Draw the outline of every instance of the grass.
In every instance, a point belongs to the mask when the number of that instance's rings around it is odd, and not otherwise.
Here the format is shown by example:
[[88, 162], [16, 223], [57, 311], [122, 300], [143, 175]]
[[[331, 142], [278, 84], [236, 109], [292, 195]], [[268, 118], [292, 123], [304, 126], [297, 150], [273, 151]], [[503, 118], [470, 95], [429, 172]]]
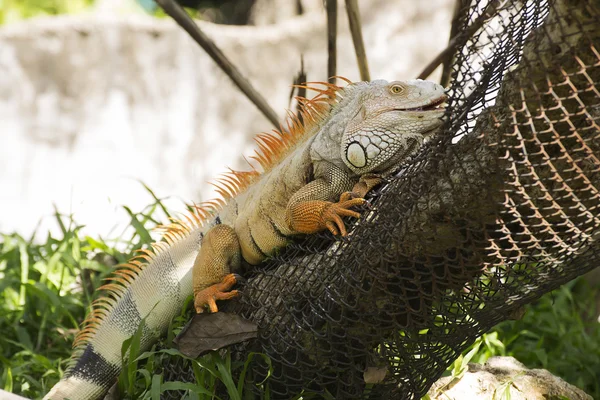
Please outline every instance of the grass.
[[[71, 344], [93, 298], [93, 291], [111, 271], [113, 266], [130, 258], [133, 252], [152, 240], [147, 226], [157, 223], [153, 216], [160, 208], [157, 201], [139, 213], [130, 212], [133, 230], [128, 229], [118, 238], [109, 243], [101, 238], [82, 237], [79, 233], [81, 228], [69, 217], [56, 212], [55, 217], [62, 233], [57, 239], [48, 233], [43, 244], [34, 243], [32, 238], [27, 239], [17, 234], [0, 234], [0, 330], [3, 334], [0, 338], [0, 361], [2, 368], [0, 379], [0, 388], [34, 398], [49, 389], [62, 376], [71, 348]], [[126, 247], [125, 251], [118, 251], [118, 247]]]
[[[147, 188], [155, 202], [138, 213], [124, 206], [131, 219], [130, 224], [117, 239], [107, 241], [101, 238], [80, 237], [80, 227], [69, 217], [56, 212], [55, 217], [61, 229], [61, 237], [56, 238], [48, 234], [43, 244], [35, 244], [32, 237], [27, 239], [17, 234], [0, 234], [0, 333], [0, 388], [31, 398], [40, 398], [61, 378], [71, 354], [71, 345], [80, 324], [84, 319], [94, 295], [94, 291], [111, 272], [116, 264], [127, 261], [136, 250], [152, 241], [151, 229], [171, 216], [160, 200]], [[224, 387], [229, 399], [248, 398], [248, 386], [245, 380], [251, 361], [265, 356], [256, 353], [250, 354], [245, 362], [233, 362], [228, 354], [211, 353], [197, 360], [191, 360], [172, 348], [171, 341], [188, 319], [185, 304], [180, 315], [173, 320], [168, 336], [150, 351], [139, 353], [141, 329], [122, 348], [123, 355], [128, 349], [132, 356], [123, 370], [118, 383], [120, 399], [158, 399], [163, 391], [186, 390], [190, 399], [214, 399], [217, 388]], [[165, 382], [160, 372], [162, 363], [173, 356], [188, 360], [195, 373], [197, 383]], [[267, 389], [263, 389], [261, 398], [269, 398]]]
[[46, 15], [73, 14], [81, 12], [87, 9], [93, 4], [94, 0], [0, 0], [0, 25], [38, 16]]
[[[62, 375], [71, 352], [73, 338], [92, 301], [94, 290], [116, 265], [130, 258], [133, 252], [152, 241], [151, 227], [169, 218], [169, 212], [150, 190], [154, 202], [137, 213], [125, 207], [131, 218], [131, 223], [120, 236], [109, 241], [80, 235], [80, 227], [70, 217], [56, 213], [55, 218], [62, 230], [58, 238], [47, 234], [42, 245], [16, 234], [0, 234], [0, 388], [31, 398], [40, 398]], [[600, 324], [590, 318], [597, 288], [592, 288], [579, 278], [531, 305], [522, 320], [505, 322], [481, 338], [447, 370], [448, 375], [459, 376], [464, 373], [468, 362], [484, 362], [493, 355], [512, 355], [530, 368], [544, 368], [583, 389], [595, 398], [600, 398]], [[139, 352], [139, 334], [132, 337], [121, 350], [132, 354], [119, 379], [119, 388], [122, 398], [137, 399], [158, 399], [161, 393], [173, 390], [185, 390], [189, 399], [216, 399], [217, 390], [232, 399], [269, 398], [268, 380], [259, 384], [259, 396], [250, 390], [245, 378], [251, 363], [258, 359], [270, 362], [263, 354], [250, 354], [244, 362], [233, 362], [227, 352], [212, 353], [197, 360], [188, 359], [171, 347], [171, 340], [187, 320], [184, 306], [182, 314], [173, 320], [169, 336], [148, 352]], [[196, 378], [196, 383], [168, 382], [163, 379], [161, 364], [178, 356], [190, 364]], [[297, 398], [308, 398], [300, 394]]]
[[[0, 331], [4, 332], [0, 340], [0, 361], [2, 365], [1, 388], [32, 397], [46, 390], [61, 374], [63, 366], [60, 361], [68, 356], [70, 344], [89, 303], [90, 291], [85, 288], [97, 286], [99, 277], [108, 272], [108, 267], [87, 256], [100, 247], [95, 243], [78, 238], [79, 227], [70, 227], [63, 231], [64, 237], [59, 239], [48, 236], [45, 244], [37, 245], [16, 234], [2, 235], [0, 246], [0, 278], [1, 306]], [[90, 272], [82, 275], [84, 269]]]
[[554, 292], [547, 295], [528, 307], [527, 312], [522, 320], [505, 322], [495, 328], [499, 338], [508, 349], [507, 354], [513, 356], [530, 368], [543, 368], [579, 387], [596, 399], [600, 399], [600, 324], [596, 319], [600, 312], [595, 306], [600, 287], [591, 287], [585, 280], [580, 278], [564, 285]]

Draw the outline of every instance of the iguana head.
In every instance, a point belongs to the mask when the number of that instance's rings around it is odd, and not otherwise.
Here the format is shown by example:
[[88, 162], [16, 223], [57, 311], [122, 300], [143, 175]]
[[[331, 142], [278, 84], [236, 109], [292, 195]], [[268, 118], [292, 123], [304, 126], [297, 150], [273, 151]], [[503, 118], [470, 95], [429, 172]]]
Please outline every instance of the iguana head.
[[360, 82], [346, 87], [342, 95], [351, 97], [349, 104], [354, 114], [346, 125], [342, 138], [341, 149], [341, 157], [346, 166], [359, 175], [370, 172], [383, 173], [402, 161], [417, 150], [427, 138], [431, 136], [442, 124], [441, 118], [445, 109], [440, 105], [447, 99], [442, 86], [429, 81], [417, 80], [388, 82], [383, 80], [369, 82]]

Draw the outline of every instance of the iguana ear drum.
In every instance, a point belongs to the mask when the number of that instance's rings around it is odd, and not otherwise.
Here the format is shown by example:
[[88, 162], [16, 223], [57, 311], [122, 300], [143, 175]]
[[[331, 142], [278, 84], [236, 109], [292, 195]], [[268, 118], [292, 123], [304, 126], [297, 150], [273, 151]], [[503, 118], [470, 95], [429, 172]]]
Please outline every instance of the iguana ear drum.
[[353, 142], [346, 148], [346, 158], [349, 163], [353, 166], [357, 168], [361, 168], [365, 166], [367, 161], [366, 152], [364, 148], [357, 142]]

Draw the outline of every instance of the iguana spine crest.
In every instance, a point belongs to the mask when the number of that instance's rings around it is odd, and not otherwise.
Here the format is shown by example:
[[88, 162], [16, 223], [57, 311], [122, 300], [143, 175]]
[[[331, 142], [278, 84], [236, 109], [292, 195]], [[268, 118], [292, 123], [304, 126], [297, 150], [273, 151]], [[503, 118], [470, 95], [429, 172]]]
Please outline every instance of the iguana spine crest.
[[[310, 134], [313, 129], [327, 117], [327, 110], [336, 100], [336, 94], [342, 87], [326, 82], [309, 82], [295, 86], [320, 93], [311, 99], [296, 97], [299, 107], [299, 114], [288, 113], [285, 129], [274, 130], [270, 133], [260, 133], [254, 139], [258, 147], [250, 158], [258, 162], [262, 172], [256, 169], [252, 163], [248, 162], [252, 171], [238, 171], [230, 169], [215, 182], [211, 183], [220, 197], [193, 206], [193, 212], [184, 213], [181, 220], [172, 218], [170, 224], [155, 228], [162, 233], [162, 241], [153, 243], [150, 249], [137, 249], [138, 254], [124, 264], [119, 264], [109, 277], [104, 279], [107, 283], [97, 289], [102, 295], [91, 303], [91, 311], [81, 325], [80, 331], [76, 334], [73, 345], [73, 351], [68, 370], [79, 358], [90, 340], [95, 334], [98, 327], [111, 312], [126, 290], [135, 280], [147, 265], [155, 259], [156, 255], [168, 250], [171, 246], [187, 237], [193, 230], [204, 227], [227, 203], [231, 199], [245, 190], [263, 173], [267, 172]], [[308, 85], [323, 85], [324, 89]], [[347, 83], [351, 82], [343, 78]]]

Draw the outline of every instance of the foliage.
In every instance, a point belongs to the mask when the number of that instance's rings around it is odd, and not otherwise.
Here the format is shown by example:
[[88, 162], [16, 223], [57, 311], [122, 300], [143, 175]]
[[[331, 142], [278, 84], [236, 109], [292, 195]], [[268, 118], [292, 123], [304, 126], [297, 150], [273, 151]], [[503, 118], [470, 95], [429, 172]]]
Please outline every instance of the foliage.
[[507, 355], [511, 355], [530, 368], [543, 368], [579, 387], [594, 398], [600, 398], [600, 324], [597, 320], [600, 310], [596, 307], [599, 288], [590, 286], [583, 277], [563, 286], [527, 307], [527, 312], [522, 320], [505, 322], [497, 327], [498, 336], [508, 349]]
[[[151, 241], [148, 225], [158, 223], [152, 216], [159, 210], [166, 213], [156, 198], [155, 203], [138, 213], [129, 212], [135, 232], [126, 237], [131, 230], [127, 230], [118, 238], [109, 244], [101, 238], [81, 237], [79, 233], [81, 228], [69, 217], [55, 213], [56, 220], [61, 230], [62, 237], [56, 238], [49, 233], [44, 244], [35, 244], [32, 238], [26, 239], [17, 234], [5, 234], [0, 236], [0, 331], [4, 333], [0, 338], [0, 361], [2, 368], [0, 379], [0, 388], [34, 398], [49, 389], [62, 375], [71, 351], [71, 344], [92, 300], [94, 290], [111, 271], [114, 265], [128, 260], [134, 251]], [[126, 252], [117, 251], [117, 246], [126, 244]]]
[[[154, 203], [137, 213], [124, 206], [131, 218], [130, 226], [115, 240], [108, 242], [101, 238], [80, 237], [80, 227], [69, 217], [56, 213], [55, 218], [61, 228], [62, 238], [56, 238], [48, 233], [45, 244], [35, 244], [32, 238], [26, 239], [17, 234], [0, 235], [0, 330], [3, 334], [0, 338], [0, 388], [32, 398], [39, 398], [57, 382], [64, 372], [71, 353], [71, 344], [94, 296], [94, 291], [111, 272], [115, 264], [127, 261], [136, 250], [152, 241], [151, 228], [159, 224], [157, 215], [165, 222], [171, 215], [151, 190], [146, 188], [154, 199]], [[169, 336], [151, 350], [140, 354], [139, 347], [142, 328], [122, 346], [123, 355], [128, 349], [132, 355], [119, 378], [119, 390], [121, 398], [136, 399], [158, 399], [163, 392], [173, 390], [186, 390], [190, 399], [214, 399], [217, 388], [223, 387], [229, 398], [236, 399], [249, 398], [245, 376], [253, 359], [262, 358], [268, 365], [270, 361], [260, 354], [249, 354], [245, 362], [234, 362], [228, 353], [211, 353], [197, 360], [191, 360], [172, 348], [172, 339], [187, 321], [186, 310], [191, 309], [184, 304], [181, 315], [172, 320]], [[196, 384], [180, 382], [164, 382], [160, 373], [163, 362], [172, 357], [179, 357], [190, 361], [197, 380]], [[262, 398], [269, 398], [267, 389], [263, 389]], [[125, 246], [125, 251], [116, 250]]]
[[[63, 230], [63, 237], [58, 239], [48, 235], [46, 243], [37, 245], [16, 234], [2, 235], [0, 246], [0, 280], [1, 306], [0, 330], [3, 334], [0, 338], [0, 360], [2, 364], [1, 388], [28, 396], [33, 396], [48, 389], [49, 385], [61, 375], [64, 364], [60, 361], [67, 358], [74, 335], [89, 303], [90, 292], [87, 288], [97, 286], [99, 278], [106, 274], [108, 267], [89, 257], [99, 250], [105, 252], [110, 249], [101, 241], [80, 239], [78, 233], [80, 227], [70, 224], [65, 226], [63, 216], [57, 215], [57, 219]], [[80, 274], [85, 270], [89, 272], [84, 275]]]
[[[99, 0], [0, 0], [0, 25], [6, 24], [30, 18], [41, 16], [49, 16], [65, 14], [76, 14], [90, 10]], [[151, 15], [158, 17], [166, 17], [166, 15], [156, 4], [153, 0], [130, 0], [126, 5], [124, 0], [117, 0], [124, 3], [119, 3], [123, 10], [136, 11], [145, 11]], [[200, 9], [185, 7], [185, 10], [194, 18], [202, 18], [202, 13]], [[205, 4], [205, 10], [216, 9], [220, 0], [214, 0]]]
[[23, 19], [44, 15], [72, 14], [81, 12], [91, 6], [95, 0], [0, 0], [0, 24], [8, 23]]
[[[46, 236], [45, 243], [39, 244], [15, 234], [0, 235], [0, 330], [3, 334], [0, 338], [0, 388], [33, 398], [40, 398], [62, 375], [70, 355], [73, 338], [93, 299], [94, 290], [110, 272], [115, 264], [126, 261], [134, 251], [152, 241], [150, 228], [169, 218], [169, 213], [158, 198], [148, 189], [155, 202], [138, 213], [124, 207], [131, 217], [131, 225], [117, 238], [108, 242], [102, 238], [80, 237], [80, 227], [69, 217], [56, 212], [55, 217], [61, 229], [61, 237]], [[600, 325], [592, 317], [598, 310], [590, 310], [590, 305], [595, 303], [595, 291], [580, 279], [566, 285], [529, 306], [523, 320], [502, 323], [492, 332], [484, 335], [448, 369], [447, 374], [458, 378], [466, 371], [468, 362], [483, 362], [494, 355], [512, 355], [530, 368], [544, 368], [583, 389], [595, 398], [600, 398], [600, 384], [596, 376], [600, 368]], [[269, 360], [262, 354], [250, 354], [245, 362], [233, 362], [228, 352], [212, 353], [197, 360], [190, 360], [173, 348], [172, 339], [188, 319], [185, 305], [181, 314], [172, 321], [169, 336], [150, 350], [139, 353], [139, 333], [126, 342], [121, 350], [135, 354], [126, 365], [119, 379], [120, 396], [131, 399], [154, 399], [169, 390], [186, 390], [186, 398], [200, 399], [217, 398], [217, 391], [233, 399], [247, 399], [255, 397], [248, 387], [245, 377], [253, 360], [260, 358], [268, 364]], [[196, 383], [164, 382], [161, 366], [174, 357], [184, 359], [191, 363], [196, 377]], [[259, 398], [269, 399], [268, 380], [259, 384]], [[313, 397], [300, 395], [304, 399]]]

